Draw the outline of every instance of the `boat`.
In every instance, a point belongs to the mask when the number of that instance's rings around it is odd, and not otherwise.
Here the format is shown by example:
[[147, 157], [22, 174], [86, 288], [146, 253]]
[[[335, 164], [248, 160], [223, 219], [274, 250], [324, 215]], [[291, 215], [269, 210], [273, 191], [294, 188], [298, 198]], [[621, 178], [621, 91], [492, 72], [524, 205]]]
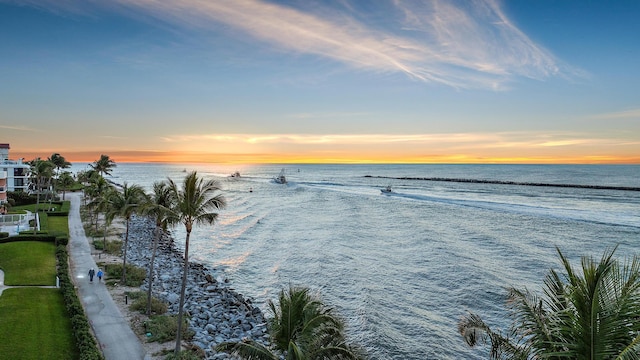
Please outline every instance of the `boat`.
[[237, 171], [235, 172], [230, 175], [229, 176], [229, 177], [234, 178], [240, 178], [241, 176], [239, 172]]
[[286, 184], [287, 182], [286, 178], [284, 174], [285, 173], [285, 169], [282, 169], [279, 175], [275, 177], [273, 179], [275, 183], [282, 184]]
[[388, 185], [386, 188], [379, 190], [383, 193], [392, 193], [393, 191], [391, 185]]

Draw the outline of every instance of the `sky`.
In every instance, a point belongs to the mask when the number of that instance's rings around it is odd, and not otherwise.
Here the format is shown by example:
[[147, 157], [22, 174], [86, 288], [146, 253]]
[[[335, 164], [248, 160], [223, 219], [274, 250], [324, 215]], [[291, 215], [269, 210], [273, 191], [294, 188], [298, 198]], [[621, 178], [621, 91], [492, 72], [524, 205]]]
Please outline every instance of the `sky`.
[[219, 0], [0, 0], [0, 143], [10, 143], [10, 158], [44, 158], [58, 152], [71, 162], [93, 161], [105, 153], [117, 162], [318, 163], [640, 163], [640, 1], [498, 0], [324, 0]]

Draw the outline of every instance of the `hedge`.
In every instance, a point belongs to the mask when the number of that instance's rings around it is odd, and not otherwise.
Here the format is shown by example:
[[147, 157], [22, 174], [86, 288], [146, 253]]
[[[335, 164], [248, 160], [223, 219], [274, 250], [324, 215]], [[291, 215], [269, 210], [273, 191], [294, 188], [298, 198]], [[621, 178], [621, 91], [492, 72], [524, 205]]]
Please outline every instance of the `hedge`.
[[75, 288], [69, 274], [68, 253], [65, 245], [58, 245], [56, 251], [56, 255], [58, 263], [58, 276], [60, 280], [60, 288], [66, 303], [68, 315], [71, 319], [72, 326], [78, 349], [81, 360], [104, 360], [104, 356], [100, 350], [98, 344], [91, 331], [91, 328], [81, 303], [76, 293]]

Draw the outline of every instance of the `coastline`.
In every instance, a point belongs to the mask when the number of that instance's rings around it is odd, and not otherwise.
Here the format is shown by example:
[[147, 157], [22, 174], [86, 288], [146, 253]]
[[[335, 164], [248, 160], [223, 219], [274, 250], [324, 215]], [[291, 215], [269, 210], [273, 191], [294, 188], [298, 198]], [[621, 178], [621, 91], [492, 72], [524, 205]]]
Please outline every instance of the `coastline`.
[[[185, 299], [185, 314], [189, 319], [189, 327], [195, 334], [191, 342], [183, 341], [183, 345], [190, 344], [200, 348], [206, 353], [206, 359], [233, 359], [229, 354], [215, 352], [215, 346], [222, 342], [238, 342], [244, 339], [251, 339], [268, 346], [269, 342], [265, 318], [260, 309], [252, 304], [251, 300], [238, 293], [225, 281], [217, 281], [212, 271], [201, 264], [190, 261]], [[176, 248], [175, 241], [170, 233], [164, 233], [159, 242], [154, 263], [153, 286], [153, 296], [168, 304], [168, 314], [177, 314], [184, 261], [182, 252]], [[141, 331], [146, 315], [130, 310], [124, 293], [131, 291], [148, 291], [148, 277], [139, 288], [132, 288], [119, 285], [107, 286], [114, 300], [143, 344], [148, 354], [148, 359], [164, 359], [160, 352], [164, 350], [173, 350], [176, 342], [158, 343], [148, 343]], [[147, 269], [151, 258], [154, 223], [150, 219], [133, 216], [129, 225], [129, 242], [127, 250], [127, 263]], [[95, 253], [95, 260], [99, 263], [122, 263], [122, 258]], [[118, 235], [124, 237], [124, 231]]]

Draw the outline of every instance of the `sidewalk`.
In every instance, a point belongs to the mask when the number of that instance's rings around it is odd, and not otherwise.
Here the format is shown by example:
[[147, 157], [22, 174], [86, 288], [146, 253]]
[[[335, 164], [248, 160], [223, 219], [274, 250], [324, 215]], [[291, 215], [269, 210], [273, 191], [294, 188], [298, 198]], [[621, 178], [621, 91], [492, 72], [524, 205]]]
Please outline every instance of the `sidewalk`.
[[81, 193], [67, 193], [66, 197], [71, 203], [69, 215], [69, 227], [70, 237], [69, 241], [70, 271], [80, 299], [106, 360], [126, 360], [146, 359], [147, 355], [138, 338], [132, 331], [128, 322], [123, 316], [103, 283], [98, 282], [97, 277], [91, 283], [87, 275], [90, 268], [98, 269], [96, 264], [91, 254], [91, 248], [85, 234], [79, 213], [81, 198]]

